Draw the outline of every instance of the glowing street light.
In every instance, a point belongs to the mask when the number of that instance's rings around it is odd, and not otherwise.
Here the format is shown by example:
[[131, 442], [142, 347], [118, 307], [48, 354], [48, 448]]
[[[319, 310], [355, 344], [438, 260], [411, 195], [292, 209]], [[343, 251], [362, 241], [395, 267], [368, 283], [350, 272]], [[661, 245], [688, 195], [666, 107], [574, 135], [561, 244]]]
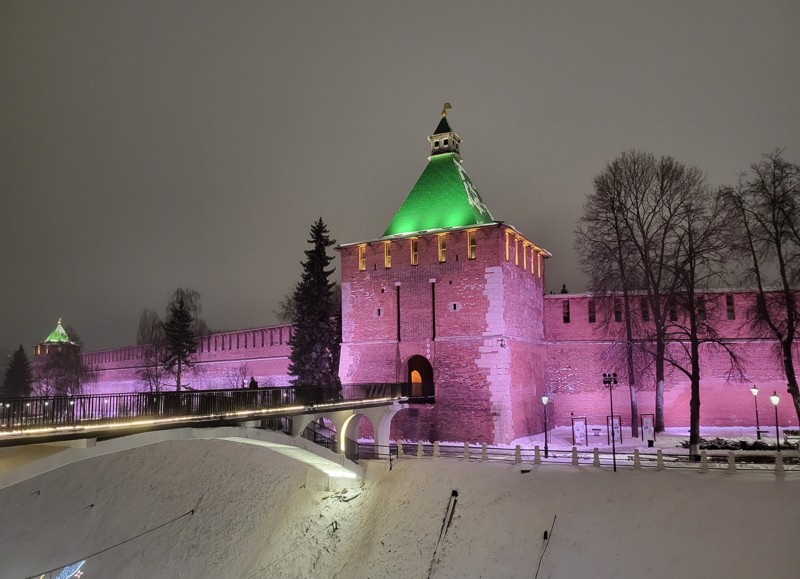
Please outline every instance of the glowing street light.
[[757, 427], [757, 440], [761, 440], [761, 433], [759, 423], [759, 419], [757, 401], [757, 397], [759, 390], [754, 384], [750, 390], [754, 397], [755, 405], [756, 429]]
[[617, 374], [615, 373], [603, 373], [603, 384], [609, 387], [610, 399], [610, 408], [611, 412], [610, 421], [612, 445], [612, 451], [613, 469], [615, 473], [617, 471], [616, 464], [615, 438], [616, 439], [614, 428], [614, 421], [613, 398], [613, 386], [617, 384]]
[[548, 455], [548, 436], [547, 413], [547, 405], [549, 402], [549, 398], [547, 395], [543, 395], [541, 398], [544, 408], [544, 454], [547, 459]]
[[779, 397], [775, 390], [772, 396], [770, 396], [770, 400], [773, 405], [775, 409], [775, 418], [776, 438], [777, 452], [780, 453], [780, 441], [779, 437], [778, 414], [778, 409]]

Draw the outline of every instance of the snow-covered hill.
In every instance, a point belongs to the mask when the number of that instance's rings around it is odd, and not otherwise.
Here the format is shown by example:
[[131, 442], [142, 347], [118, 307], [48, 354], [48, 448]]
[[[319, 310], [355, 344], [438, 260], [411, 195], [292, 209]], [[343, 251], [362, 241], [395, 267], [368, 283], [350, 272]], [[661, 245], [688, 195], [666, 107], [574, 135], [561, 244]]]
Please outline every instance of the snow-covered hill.
[[[533, 578], [545, 547], [538, 578], [674, 577], [795, 578], [800, 568], [800, 474], [640, 471], [544, 465], [522, 474], [520, 467], [449, 459], [401, 459], [390, 473], [386, 462], [371, 464], [365, 488], [333, 493], [306, 488], [306, 466], [261, 447], [222, 441], [189, 440], [165, 442], [75, 463], [0, 491], [0, 578], [30, 577], [84, 559], [82, 578], [324, 578], [436, 577]], [[452, 490], [459, 491], [452, 522], [433, 557]], [[548, 545], [542, 537], [553, 528]]]

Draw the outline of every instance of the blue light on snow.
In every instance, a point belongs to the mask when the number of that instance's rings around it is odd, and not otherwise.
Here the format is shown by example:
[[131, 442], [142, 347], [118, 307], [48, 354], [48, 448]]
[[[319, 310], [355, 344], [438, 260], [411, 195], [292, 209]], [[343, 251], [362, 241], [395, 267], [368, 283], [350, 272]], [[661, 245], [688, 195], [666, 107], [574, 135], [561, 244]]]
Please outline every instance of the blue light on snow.
[[86, 560], [85, 560], [69, 565], [62, 570], [56, 577], [55, 579], [70, 579], [74, 577], [80, 578], [84, 574], [80, 570], [83, 565], [85, 564]]

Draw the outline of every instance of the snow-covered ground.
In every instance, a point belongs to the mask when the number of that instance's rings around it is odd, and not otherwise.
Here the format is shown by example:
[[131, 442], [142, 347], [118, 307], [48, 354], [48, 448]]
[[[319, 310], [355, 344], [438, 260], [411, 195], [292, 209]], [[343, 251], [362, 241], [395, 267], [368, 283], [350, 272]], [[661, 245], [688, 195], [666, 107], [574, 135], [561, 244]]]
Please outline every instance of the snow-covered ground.
[[[307, 487], [306, 466], [261, 447], [225, 441], [187, 440], [160, 443], [78, 462], [0, 490], [0, 578], [31, 577], [85, 559], [81, 579], [189, 577], [245, 579], [326, 577], [381, 578], [534, 577], [541, 556], [540, 578], [627, 577], [744, 577], [795, 578], [800, 568], [800, 473], [671, 471], [594, 468], [561, 465], [521, 466], [456, 459], [401, 458], [390, 472], [386, 462], [370, 463], [364, 488], [332, 493]], [[434, 555], [451, 491], [459, 491], [451, 523]], [[548, 542], [542, 536], [553, 528]]]

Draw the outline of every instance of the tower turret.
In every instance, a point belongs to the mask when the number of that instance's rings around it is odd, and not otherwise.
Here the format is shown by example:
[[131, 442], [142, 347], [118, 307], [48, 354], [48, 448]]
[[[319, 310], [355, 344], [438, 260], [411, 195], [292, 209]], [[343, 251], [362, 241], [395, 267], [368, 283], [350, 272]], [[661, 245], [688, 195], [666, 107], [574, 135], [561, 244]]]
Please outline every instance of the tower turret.
[[441, 115], [441, 119], [434, 132], [428, 139], [430, 143], [431, 151], [431, 156], [448, 153], [460, 154], [459, 146], [461, 141], [460, 136], [452, 130], [447, 119], [447, 111], [453, 107], [449, 102], [444, 103]]

